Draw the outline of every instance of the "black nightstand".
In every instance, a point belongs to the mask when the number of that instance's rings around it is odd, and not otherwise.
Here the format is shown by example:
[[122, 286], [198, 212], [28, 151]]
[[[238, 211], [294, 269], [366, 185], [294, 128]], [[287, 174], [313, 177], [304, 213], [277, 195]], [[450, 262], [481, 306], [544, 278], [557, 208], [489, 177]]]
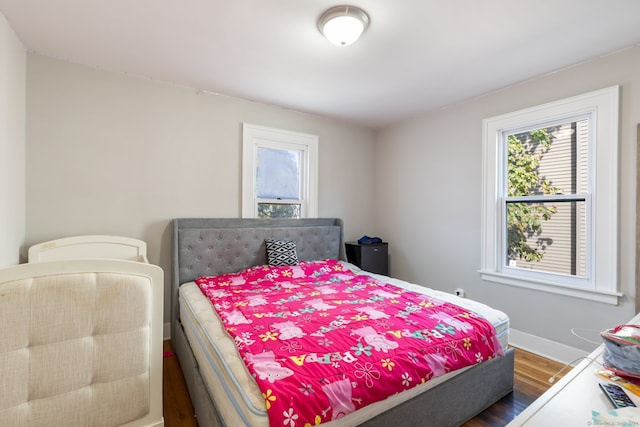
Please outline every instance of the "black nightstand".
[[356, 242], [346, 242], [345, 245], [347, 260], [351, 263], [364, 270], [374, 273], [388, 275], [388, 243], [385, 242], [381, 243], [360, 244]]

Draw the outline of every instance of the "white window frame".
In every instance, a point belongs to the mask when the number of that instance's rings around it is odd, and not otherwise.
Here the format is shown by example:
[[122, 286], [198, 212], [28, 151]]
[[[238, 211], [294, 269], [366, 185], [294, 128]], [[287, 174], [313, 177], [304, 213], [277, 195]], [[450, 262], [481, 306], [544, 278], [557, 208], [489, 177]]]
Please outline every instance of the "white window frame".
[[[481, 265], [480, 273], [483, 280], [575, 297], [617, 305], [620, 296], [618, 278], [618, 231], [617, 227], [618, 213], [618, 125], [619, 85], [483, 120], [482, 242]], [[505, 153], [502, 141], [505, 134], [517, 129], [537, 127], [544, 127], [544, 123], [573, 118], [582, 115], [592, 115], [589, 155], [589, 173], [591, 180], [587, 205], [589, 269], [587, 277], [581, 280], [570, 276], [513, 268], [506, 265], [504, 231], [506, 227], [503, 211], [502, 186]]]
[[243, 124], [243, 161], [242, 184], [242, 218], [258, 218], [258, 202], [264, 202], [257, 198], [256, 191], [257, 153], [259, 147], [297, 151], [301, 152], [301, 200], [299, 200], [301, 207], [301, 217], [306, 218], [317, 217], [318, 149], [318, 136], [314, 135], [244, 123]]

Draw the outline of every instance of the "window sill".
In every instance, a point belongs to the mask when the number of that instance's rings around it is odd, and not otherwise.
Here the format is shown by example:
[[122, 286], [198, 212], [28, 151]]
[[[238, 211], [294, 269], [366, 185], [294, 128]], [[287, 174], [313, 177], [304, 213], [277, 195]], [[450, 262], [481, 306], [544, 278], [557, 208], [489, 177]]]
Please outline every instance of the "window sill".
[[557, 294], [598, 302], [614, 305], [618, 305], [620, 298], [624, 295], [621, 293], [602, 290], [588, 289], [573, 287], [561, 284], [557, 284], [517, 277], [491, 271], [480, 271], [481, 278], [486, 281], [497, 283], [528, 289]]

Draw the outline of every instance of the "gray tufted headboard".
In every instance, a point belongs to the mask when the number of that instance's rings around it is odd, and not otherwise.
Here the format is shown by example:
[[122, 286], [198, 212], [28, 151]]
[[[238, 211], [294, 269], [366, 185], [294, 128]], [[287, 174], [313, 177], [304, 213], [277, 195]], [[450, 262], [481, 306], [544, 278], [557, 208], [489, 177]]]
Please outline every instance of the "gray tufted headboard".
[[291, 219], [187, 218], [173, 219], [173, 247], [172, 304], [172, 328], [176, 327], [176, 321], [178, 313], [178, 287], [183, 283], [191, 281], [201, 276], [221, 274], [238, 271], [252, 266], [266, 264], [266, 251], [264, 240], [270, 238], [293, 240], [296, 244], [298, 259], [306, 261], [324, 259], [344, 259], [342, 220], [334, 218]]

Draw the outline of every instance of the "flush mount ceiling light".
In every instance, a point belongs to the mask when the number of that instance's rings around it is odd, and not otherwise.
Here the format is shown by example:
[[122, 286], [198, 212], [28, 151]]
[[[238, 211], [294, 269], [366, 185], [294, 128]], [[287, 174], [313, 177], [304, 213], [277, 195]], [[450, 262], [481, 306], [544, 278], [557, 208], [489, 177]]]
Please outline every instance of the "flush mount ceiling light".
[[339, 46], [346, 46], [355, 42], [367, 28], [369, 23], [369, 17], [362, 9], [352, 6], [338, 6], [325, 11], [320, 18], [318, 22], [318, 27], [321, 33], [332, 43]]

